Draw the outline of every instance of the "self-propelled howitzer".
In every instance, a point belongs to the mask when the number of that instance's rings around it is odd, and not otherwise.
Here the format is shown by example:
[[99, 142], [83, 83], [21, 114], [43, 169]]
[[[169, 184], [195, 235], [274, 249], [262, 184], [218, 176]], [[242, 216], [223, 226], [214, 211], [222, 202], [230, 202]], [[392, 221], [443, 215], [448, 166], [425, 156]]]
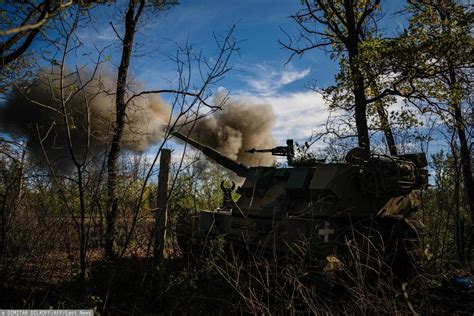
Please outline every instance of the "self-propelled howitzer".
[[202, 210], [195, 218], [199, 236], [223, 236], [226, 240], [235, 244], [245, 244], [282, 253], [291, 253], [303, 246], [315, 254], [323, 255], [340, 253], [349, 240], [355, 236], [355, 230], [364, 238], [374, 239], [379, 237], [384, 245], [396, 248], [411, 249], [418, 236], [422, 224], [411, 216], [418, 208], [417, 190], [424, 187], [427, 183], [426, 159], [424, 154], [415, 154], [395, 156], [377, 155], [365, 156], [365, 150], [355, 149], [349, 152], [345, 162], [328, 163], [318, 160], [297, 160], [294, 156], [293, 141], [287, 141], [287, 146], [281, 146], [270, 149], [252, 149], [247, 151], [266, 153], [287, 157], [289, 167], [249, 167], [224, 156], [216, 151], [176, 132], [176, 136], [193, 146], [218, 163], [246, 179], [236, 191], [240, 196], [237, 202], [232, 201], [231, 191], [223, 186], [225, 205], [215, 210]]

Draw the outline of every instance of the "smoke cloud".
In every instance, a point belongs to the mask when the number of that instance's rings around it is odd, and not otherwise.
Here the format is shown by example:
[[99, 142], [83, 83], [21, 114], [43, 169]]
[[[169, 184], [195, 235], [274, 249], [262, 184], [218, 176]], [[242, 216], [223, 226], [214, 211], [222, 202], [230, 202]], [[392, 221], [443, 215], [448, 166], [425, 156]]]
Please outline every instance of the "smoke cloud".
[[[5, 104], [0, 109], [0, 125], [6, 133], [16, 136], [25, 137], [28, 145], [30, 157], [33, 161], [42, 165], [49, 163], [54, 167], [66, 171], [72, 166], [72, 160], [71, 149], [77, 160], [82, 162], [86, 153], [90, 156], [101, 151], [109, 144], [115, 119], [115, 108], [114, 99], [115, 85], [108, 73], [102, 73], [93, 80], [88, 81], [92, 74], [85, 72], [68, 72], [63, 78], [63, 98], [61, 95], [59, 71], [56, 69], [52, 72], [40, 71], [34, 81], [15, 88], [8, 96]], [[162, 99], [156, 96], [135, 98], [128, 108], [123, 135], [122, 145], [125, 150], [144, 151], [149, 145], [162, 137], [164, 128], [169, 120], [170, 109]]]
[[[8, 134], [26, 138], [31, 160], [44, 166], [48, 163], [53, 167], [66, 172], [72, 168], [71, 150], [78, 161], [82, 162], [85, 156], [103, 153], [110, 143], [115, 120], [115, 83], [111, 75], [103, 71], [93, 80], [85, 84], [92, 75], [86, 72], [74, 72], [68, 71], [63, 80], [62, 99], [60, 88], [60, 76], [57, 69], [52, 72], [40, 71], [34, 81], [15, 88], [8, 96], [6, 102], [0, 109], [0, 127]], [[252, 166], [263, 166], [270, 165], [275, 161], [270, 154], [249, 154], [244, 151], [254, 148], [268, 148], [274, 146], [271, 130], [275, 122], [275, 116], [270, 104], [255, 104], [247, 99], [231, 99], [226, 102], [222, 110], [218, 111], [211, 116], [198, 120], [191, 132], [191, 137], [216, 149], [227, 156]], [[125, 150], [140, 151], [146, 150], [150, 145], [161, 140], [170, 120], [171, 107], [158, 96], [149, 95], [135, 98], [127, 107], [126, 120], [121, 145]], [[213, 101], [217, 103], [222, 100], [223, 95], [218, 93]]]
[[[215, 113], [211, 116], [198, 120], [190, 133], [190, 137], [217, 150], [226, 156], [244, 163], [250, 166], [271, 166], [274, 162], [274, 158], [269, 154], [254, 154], [246, 153], [246, 151], [255, 148], [272, 148], [275, 144], [274, 139], [271, 132], [276, 120], [272, 107], [268, 104], [257, 104], [246, 98], [240, 98], [227, 100], [222, 110]], [[222, 93], [218, 93], [216, 97], [215, 103], [219, 104], [224, 96]]]

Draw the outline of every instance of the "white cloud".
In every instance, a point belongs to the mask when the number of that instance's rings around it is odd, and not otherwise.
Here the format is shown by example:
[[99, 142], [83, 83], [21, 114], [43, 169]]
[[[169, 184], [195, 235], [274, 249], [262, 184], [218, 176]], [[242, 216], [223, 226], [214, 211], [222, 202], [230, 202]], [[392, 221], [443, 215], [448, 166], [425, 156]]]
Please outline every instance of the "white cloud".
[[243, 76], [242, 79], [258, 96], [271, 96], [276, 94], [281, 88], [298, 80], [305, 78], [310, 73], [310, 69], [308, 68], [300, 70], [295, 69], [291, 66], [288, 66], [287, 69], [276, 69], [265, 64], [258, 64], [251, 67], [246, 67], [243, 69], [253, 74], [250, 76]]
[[303, 92], [285, 93], [277, 93], [267, 96], [253, 96], [243, 92], [240, 96], [244, 96], [256, 103], [267, 103], [271, 105], [277, 118], [275, 126], [273, 129], [273, 134], [277, 142], [284, 144], [285, 139], [292, 138], [296, 140], [304, 140], [310, 137], [314, 130], [319, 130], [325, 124], [328, 118], [329, 114], [328, 108], [320, 93], [313, 91], [301, 91]]
[[[108, 44], [113, 41], [117, 41], [118, 39], [116, 34], [110, 25], [96, 25], [96, 27], [90, 27], [85, 29], [78, 33], [79, 39], [85, 43], [89, 47], [94, 47], [94, 43], [101, 45]], [[120, 28], [120, 25], [115, 27]], [[120, 32], [120, 30], [117, 31]]]
[[308, 68], [301, 71], [286, 71], [282, 73], [281, 78], [279, 81], [282, 85], [285, 85], [293, 82], [297, 80], [303, 79], [305, 77], [310, 73], [310, 69]]

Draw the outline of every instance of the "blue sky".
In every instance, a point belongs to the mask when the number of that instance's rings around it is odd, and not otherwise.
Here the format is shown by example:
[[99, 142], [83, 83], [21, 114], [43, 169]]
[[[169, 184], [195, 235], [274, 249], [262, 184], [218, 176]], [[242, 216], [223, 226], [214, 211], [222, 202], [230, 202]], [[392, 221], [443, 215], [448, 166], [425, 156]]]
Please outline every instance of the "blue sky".
[[[287, 62], [291, 52], [281, 47], [277, 40], [286, 40], [282, 29], [292, 35], [298, 34], [298, 28], [290, 18], [300, 7], [300, 0], [242, 0], [238, 1], [214, 0], [180, 0], [180, 4], [165, 12], [149, 12], [143, 17], [135, 45], [136, 50], [131, 62], [130, 75], [148, 89], [163, 89], [176, 80], [176, 66], [166, 57], [175, 53], [177, 44], [189, 43], [198, 51], [211, 58], [215, 56], [216, 50], [213, 34], [224, 35], [232, 25], [236, 26], [235, 36], [240, 50], [231, 59], [233, 69], [212, 90], [225, 89], [235, 98], [245, 97], [255, 103], [266, 103], [271, 105], [276, 116], [273, 134], [277, 143], [283, 145], [288, 137], [303, 142], [316, 130], [321, 130], [328, 116], [327, 107], [320, 93], [307, 89], [308, 83], [315, 81], [318, 88], [323, 88], [333, 83], [338, 66], [326, 53], [320, 50], [313, 50], [301, 57], [296, 57]], [[94, 51], [94, 45], [100, 48], [107, 47], [106, 54], [110, 55], [109, 68], [115, 71], [120, 60], [120, 51], [119, 42], [110, 24], [112, 23], [120, 34], [124, 33], [122, 17], [125, 11], [124, 0], [112, 4], [99, 6], [91, 12], [93, 22], [80, 29], [77, 34], [84, 44], [84, 51]], [[403, 29], [407, 19], [395, 13], [403, 10], [404, 2], [384, 0], [382, 4], [385, 17], [377, 24], [385, 34], [394, 35]], [[70, 58], [71, 63], [87, 64], [87, 59], [79, 53], [76, 59]], [[432, 143], [430, 151], [434, 152], [441, 148], [442, 139]], [[38, 41], [32, 47], [40, 50], [44, 44]], [[400, 108], [402, 101], [398, 101], [394, 108]]]
[[[318, 86], [324, 87], [332, 82], [337, 66], [324, 52], [316, 50], [302, 57], [296, 57], [287, 63], [291, 53], [279, 45], [278, 40], [284, 40], [285, 36], [281, 28], [291, 34], [297, 34], [296, 24], [288, 17], [300, 8], [299, 0], [270, 1], [266, 0], [253, 1], [247, 0], [237, 2], [208, 0], [198, 1], [184, 0], [178, 5], [165, 12], [145, 15], [137, 39], [137, 55], [132, 59], [131, 68], [133, 77], [141, 82], [148, 89], [164, 88], [177, 77], [175, 65], [165, 56], [176, 51], [176, 43], [182, 44], [188, 42], [197, 50], [202, 50], [203, 55], [211, 57], [217, 52], [213, 34], [224, 35], [232, 25], [236, 25], [235, 34], [239, 49], [231, 59], [232, 69], [215, 89], [220, 87], [228, 90], [234, 98], [244, 96], [257, 103], [271, 103], [277, 118], [274, 134], [277, 141], [284, 143], [285, 138], [305, 139], [311, 135], [312, 129], [323, 123], [325, 119], [321, 113], [324, 107], [321, 96], [307, 89], [309, 81], [317, 80]], [[90, 49], [93, 41], [99, 47], [111, 45], [108, 50], [111, 58], [110, 65], [118, 65], [120, 57], [116, 36], [110, 24], [111, 21], [120, 33], [123, 27], [116, 14], [120, 11], [115, 5], [101, 7], [93, 13], [95, 25], [81, 30], [79, 35]]]
[[[296, 57], [289, 61], [290, 52], [282, 47], [277, 41], [286, 39], [282, 29], [292, 35], [297, 35], [299, 29], [289, 16], [301, 9], [300, 0], [252, 0], [230, 1], [206, 0], [181, 0], [179, 5], [164, 12], [148, 12], [143, 16], [135, 44], [135, 54], [132, 59], [130, 70], [131, 77], [141, 82], [146, 89], [161, 89], [171, 87], [177, 78], [176, 65], [167, 57], [176, 53], [176, 44], [182, 45], [186, 42], [193, 45], [194, 50], [202, 51], [203, 55], [212, 58], [217, 53], [213, 34], [224, 35], [232, 25], [236, 26], [235, 35], [240, 50], [231, 59], [232, 69], [213, 90], [224, 89], [230, 92], [232, 97], [244, 97], [256, 103], [271, 103], [277, 118], [273, 133], [277, 142], [283, 144], [288, 137], [302, 141], [307, 139], [313, 131], [322, 128], [329, 114], [321, 94], [307, 89], [309, 82], [315, 82], [318, 87], [323, 88], [333, 83], [338, 66], [323, 50], [313, 50], [301, 57]], [[122, 35], [124, 23], [121, 19], [125, 11], [124, 0], [116, 3], [99, 6], [92, 11], [93, 22], [78, 31], [79, 37], [85, 45], [84, 51], [94, 50], [94, 46], [107, 48], [106, 52], [110, 57], [108, 64], [111, 69], [116, 69], [120, 60], [120, 49], [116, 35], [110, 24]], [[401, 30], [405, 22], [403, 18], [394, 13], [403, 9], [403, 1], [382, 1], [385, 18], [379, 22], [379, 27], [388, 34], [394, 34]], [[86, 63], [86, 59], [80, 56], [71, 62]]]
[[[252, 0], [230, 1], [204, 0], [197, 1], [183, 0], [178, 5], [165, 12], [147, 13], [142, 20], [142, 24], [137, 39], [137, 54], [131, 61], [131, 74], [148, 89], [164, 88], [177, 78], [176, 67], [165, 55], [176, 52], [176, 43], [182, 44], [188, 42], [197, 50], [202, 50], [204, 56], [212, 57], [216, 50], [213, 33], [224, 35], [232, 25], [236, 25], [235, 37], [239, 43], [239, 52], [232, 57], [233, 70], [219, 83], [219, 87], [228, 90], [234, 97], [245, 96], [257, 103], [271, 103], [277, 118], [274, 133], [276, 141], [284, 144], [285, 138], [305, 139], [326, 121], [327, 115], [326, 107], [320, 94], [312, 92], [307, 88], [310, 81], [315, 81], [318, 87], [325, 87], [331, 84], [338, 67], [337, 63], [333, 62], [326, 53], [320, 50], [313, 50], [301, 57], [295, 57], [289, 63], [290, 52], [282, 47], [277, 41], [287, 39], [281, 29], [292, 35], [297, 35], [298, 29], [296, 25], [289, 17], [301, 8], [300, 0]], [[108, 51], [111, 57], [111, 64], [118, 65], [120, 58], [116, 36], [110, 24], [111, 21], [120, 34], [123, 28], [119, 15], [125, 9], [114, 4], [100, 7], [93, 15], [95, 21], [94, 26], [81, 31], [80, 36], [90, 48], [93, 41], [98, 47], [112, 45]], [[403, 3], [398, 1], [383, 1], [386, 22], [378, 23], [387, 32], [396, 32], [402, 25], [401, 17], [392, 14], [403, 8]]]

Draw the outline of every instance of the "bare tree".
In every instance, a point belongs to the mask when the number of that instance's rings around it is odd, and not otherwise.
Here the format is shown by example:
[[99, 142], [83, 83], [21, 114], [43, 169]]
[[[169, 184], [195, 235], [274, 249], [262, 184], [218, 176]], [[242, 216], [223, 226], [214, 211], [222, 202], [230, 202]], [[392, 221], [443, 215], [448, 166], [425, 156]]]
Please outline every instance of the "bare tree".
[[15, 213], [23, 198], [23, 190], [26, 148], [22, 142], [10, 141], [1, 138], [0, 155], [0, 264], [4, 265], [7, 258], [7, 253], [9, 232], [11, 228], [10, 224], [15, 215]]
[[58, 18], [63, 13], [71, 13], [73, 16], [76, 9], [86, 12], [95, 5], [95, 1], [55, 0], [39, 0], [27, 1], [5, 0], [0, 5], [2, 14], [0, 20], [0, 93], [4, 94], [7, 93], [13, 82], [17, 81], [21, 78], [27, 77], [31, 75], [30, 70], [36, 66], [34, 62], [38, 55], [36, 54], [30, 54], [32, 45], [36, 41], [40, 42], [43, 47], [48, 41], [53, 47], [55, 44], [54, 35], [60, 35], [55, 32], [60, 29], [57, 24], [61, 23]]
[[[45, 56], [45, 60], [50, 62], [50, 69], [44, 68], [38, 72], [33, 85], [22, 83], [15, 88], [21, 103], [28, 103], [48, 113], [49, 120], [35, 122], [36, 138], [30, 140], [31, 144], [38, 144], [43, 156], [41, 160], [49, 171], [50, 177], [73, 221], [77, 234], [79, 245], [80, 278], [83, 283], [86, 277], [86, 272], [88, 244], [88, 237], [90, 222], [85, 221], [87, 214], [91, 217], [97, 197], [96, 188], [89, 187], [91, 174], [87, 171], [94, 153], [91, 148], [92, 138], [92, 128], [90, 104], [97, 95], [103, 92], [99, 89], [90, 89], [90, 85], [97, 84], [96, 74], [101, 63], [103, 50], [98, 50], [97, 60], [90, 60], [94, 68], [88, 73], [85, 68], [77, 66], [72, 70], [67, 67], [69, 55], [77, 53], [83, 45], [76, 33], [79, 24], [83, 23], [84, 16], [79, 8], [70, 12], [67, 18], [62, 16], [63, 12], [59, 14], [58, 33], [63, 36], [57, 43], [59, 50], [58, 55], [50, 60]], [[64, 178], [73, 183], [78, 201], [78, 207], [68, 196], [64, 183]], [[54, 152], [56, 148], [60, 153], [60, 158], [66, 162], [62, 165]], [[71, 165], [75, 176], [68, 176]]]
[[[192, 120], [199, 118], [199, 109], [203, 106], [213, 110], [219, 109], [223, 104], [212, 105], [205, 100], [209, 97], [208, 88], [222, 77], [230, 69], [228, 65], [230, 56], [235, 50], [236, 43], [233, 39], [233, 27], [223, 39], [216, 38], [219, 50], [218, 56], [212, 61], [203, 58], [200, 53], [194, 55], [190, 46], [179, 47], [175, 59], [178, 69], [179, 80], [177, 89], [150, 90], [129, 94], [127, 88], [129, 66], [133, 51], [134, 40], [140, 19], [147, 8], [147, 0], [129, 0], [124, 22], [125, 26], [123, 37], [117, 34], [121, 42], [122, 53], [117, 75], [117, 83], [115, 99], [115, 118], [111, 143], [107, 158], [107, 170], [108, 174], [107, 185], [109, 207], [106, 218], [105, 255], [109, 258], [113, 258], [117, 255], [114, 248], [116, 220], [119, 208], [119, 198], [117, 194], [118, 162], [121, 150], [121, 143], [123, 135], [127, 109], [137, 97], [153, 94], [175, 94], [172, 113], [175, 111], [175, 105], [182, 104], [173, 121], [170, 116], [170, 128], [168, 132], [179, 123], [186, 121], [185, 116]], [[195, 61], [199, 70], [197, 75], [202, 79], [200, 86], [191, 88], [191, 69], [186, 75], [184, 67], [190, 67]], [[163, 10], [175, 5], [177, 1], [164, 1], [154, 5], [154, 9]], [[160, 148], [161, 149], [169, 136], [167, 132]], [[151, 170], [146, 176], [145, 184], [151, 174]], [[153, 166], [158, 158], [159, 151], [154, 159]], [[126, 244], [128, 244], [131, 235], [129, 233]], [[139, 201], [141, 201], [144, 190], [142, 190]]]

